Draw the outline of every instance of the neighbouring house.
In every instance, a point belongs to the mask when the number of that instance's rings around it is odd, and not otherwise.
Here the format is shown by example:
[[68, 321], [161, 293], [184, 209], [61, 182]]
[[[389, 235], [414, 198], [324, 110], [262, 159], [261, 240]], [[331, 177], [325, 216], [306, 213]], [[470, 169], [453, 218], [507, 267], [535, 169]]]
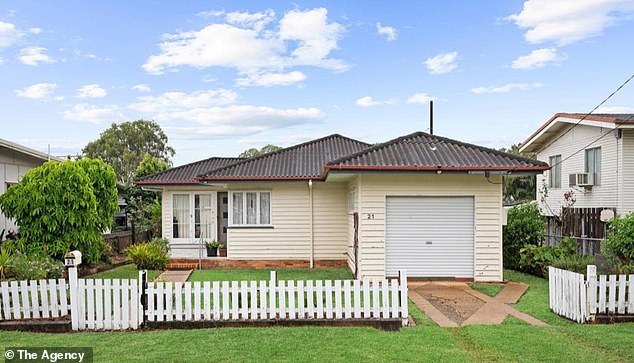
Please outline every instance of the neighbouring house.
[[502, 227], [505, 217], [502, 205], [502, 174], [538, 174], [549, 168], [545, 163], [421, 132], [417, 132], [377, 145], [372, 145], [335, 134], [250, 159], [212, 158], [178, 167], [140, 179], [137, 184], [162, 192], [163, 220], [163, 236], [170, 240], [172, 263], [196, 262], [201, 252], [201, 240], [226, 240], [228, 253], [226, 258], [202, 258], [203, 267], [349, 266], [357, 278], [380, 278], [397, 275], [400, 269], [405, 269], [410, 277], [442, 277], [492, 281], [502, 281]]
[[[47, 154], [0, 138], [0, 181], [2, 181], [0, 188], [0, 195], [13, 185], [17, 183], [26, 172], [31, 169], [39, 166], [50, 159], [59, 160]], [[0, 209], [0, 232], [3, 240], [9, 230], [17, 230], [18, 228], [13, 220], [6, 218]]]
[[599, 251], [599, 243], [605, 236], [605, 220], [615, 215], [626, 214], [634, 210], [634, 132], [634, 114], [599, 114], [557, 113], [531, 135], [521, 144], [520, 151], [536, 153], [538, 160], [549, 163], [552, 169], [537, 179], [537, 198], [541, 211], [548, 219], [548, 227], [549, 243], [555, 243], [562, 235], [576, 237], [585, 244], [592, 245], [588, 252], [595, 253]]

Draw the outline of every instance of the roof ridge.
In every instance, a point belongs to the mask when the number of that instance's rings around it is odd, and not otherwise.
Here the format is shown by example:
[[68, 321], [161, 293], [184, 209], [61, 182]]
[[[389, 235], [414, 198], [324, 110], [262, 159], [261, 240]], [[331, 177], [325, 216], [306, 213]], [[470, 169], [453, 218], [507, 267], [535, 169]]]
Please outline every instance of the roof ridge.
[[213, 172], [219, 172], [223, 170], [245, 164], [251, 162], [269, 157], [275, 155], [291, 151], [311, 144], [315, 144], [322, 141], [333, 138], [337, 137], [359, 143], [369, 145], [371, 145], [362, 141], [350, 138], [337, 133], [335, 133], [323, 137], [311, 140], [284, 148], [275, 151], [260, 155], [249, 158], [245, 158], [242, 160], [230, 165], [225, 166], [220, 168], [214, 169], [206, 173], [197, 175], [197, 177], [203, 178], [207, 176]]
[[[139, 181], [143, 181], [150, 178], [150, 177], [154, 177], [162, 175], [169, 172], [198, 164], [199, 164], [215, 159], [236, 159], [236, 163], [246, 158], [239, 157], [220, 157], [214, 156], [208, 158], [181, 165], [174, 167], [169, 168], [165, 170], [156, 173], [150, 174], [145, 176], [134, 180], [135, 182]], [[218, 168], [207, 171], [209, 172], [218, 169]]]
[[398, 137], [379, 144], [374, 145], [368, 148], [330, 162], [325, 165], [335, 165], [347, 161], [349, 161], [355, 158], [387, 147], [410, 138], [423, 136], [421, 137], [432, 138], [441, 141], [478, 150], [480, 151], [487, 152], [497, 155], [497, 156], [510, 157], [520, 161], [535, 163], [537, 160], [532, 159], [522, 156], [500, 151], [495, 149], [482, 146], [461, 141], [420, 131], [417, 131], [410, 134]]

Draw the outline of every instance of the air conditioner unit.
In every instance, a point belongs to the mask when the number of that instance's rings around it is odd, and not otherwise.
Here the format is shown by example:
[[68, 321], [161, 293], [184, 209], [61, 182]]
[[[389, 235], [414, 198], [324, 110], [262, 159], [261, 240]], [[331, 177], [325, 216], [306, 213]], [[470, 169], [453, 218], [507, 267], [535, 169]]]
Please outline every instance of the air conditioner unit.
[[577, 173], [573, 174], [569, 174], [569, 186], [590, 187], [594, 186], [594, 173]]

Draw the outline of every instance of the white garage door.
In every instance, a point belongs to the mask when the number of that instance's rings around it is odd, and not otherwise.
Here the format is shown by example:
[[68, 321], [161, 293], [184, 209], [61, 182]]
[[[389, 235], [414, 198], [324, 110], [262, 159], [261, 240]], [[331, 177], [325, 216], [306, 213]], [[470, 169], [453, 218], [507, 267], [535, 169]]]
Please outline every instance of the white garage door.
[[397, 276], [399, 269], [406, 269], [409, 277], [446, 277], [473, 278], [474, 246], [474, 197], [387, 197], [386, 204], [386, 276]]

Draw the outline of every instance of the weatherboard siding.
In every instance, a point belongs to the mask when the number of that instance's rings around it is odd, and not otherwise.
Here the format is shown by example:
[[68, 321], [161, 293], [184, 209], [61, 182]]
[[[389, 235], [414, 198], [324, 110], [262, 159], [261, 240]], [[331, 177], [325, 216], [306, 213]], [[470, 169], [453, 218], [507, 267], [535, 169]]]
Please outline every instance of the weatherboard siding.
[[[621, 165], [617, 156], [623, 154], [622, 143], [632, 142], [632, 136], [628, 131], [624, 133], [628, 136], [618, 140], [610, 129], [583, 125], [578, 125], [565, 135], [538, 153], [537, 157], [539, 161], [549, 162], [549, 156], [561, 155], [563, 161], [561, 165], [561, 188], [553, 188], [548, 185], [550, 171], [544, 172], [543, 176], [537, 176], [537, 189], [538, 195], [546, 184], [548, 192], [546, 197], [542, 199], [540, 194], [537, 199], [544, 215], [558, 215], [564, 202], [563, 193], [573, 190], [576, 200], [573, 207], [619, 207], [622, 203], [619, 191], [624, 189], [619, 184], [628, 179], [620, 176], [624, 171], [632, 176], [634, 169], [628, 170], [628, 165]], [[595, 186], [588, 190], [581, 187], [569, 187], [569, 174], [585, 172], [585, 152], [583, 148], [607, 132], [608, 134], [587, 148], [601, 147], [602, 158], [601, 185]], [[634, 146], [628, 146], [631, 153]]]
[[502, 251], [501, 247], [502, 235], [502, 188], [499, 177], [491, 177], [491, 182], [487, 181], [483, 175], [430, 174], [420, 175], [407, 174], [393, 175], [373, 175], [365, 174], [359, 176], [360, 202], [359, 206], [360, 220], [360, 260], [359, 269], [361, 278], [383, 278], [385, 274], [385, 208], [387, 196], [474, 196], [475, 208], [474, 214], [475, 224], [474, 278], [477, 281], [502, 281]]
[[[172, 232], [172, 194], [177, 193], [250, 190], [257, 191], [271, 191], [271, 215], [272, 227], [228, 227], [227, 250], [229, 259], [254, 260], [309, 260], [311, 254], [310, 231], [310, 206], [308, 182], [242, 183], [228, 184], [226, 188], [206, 186], [181, 186], [164, 188], [162, 195], [162, 215], [163, 237], [171, 240]], [[333, 183], [313, 182], [313, 220], [314, 260], [344, 260], [346, 256], [348, 229], [346, 195], [347, 191], [345, 183]], [[181, 252], [182, 257], [198, 258], [197, 250]]]
[[619, 209], [619, 213], [625, 214], [634, 211], [634, 130], [630, 129], [625, 129], [622, 134], [623, 136], [621, 144], [622, 149], [620, 151], [621, 175], [619, 186], [619, 198], [620, 204]]
[[[295, 182], [291, 183], [248, 184], [229, 186], [230, 190], [271, 190], [272, 228], [228, 228], [228, 258], [233, 259], [291, 259], [308, 260], [311, 254], [310, 231], [310, 204], [308, 182]], [[314, 259], [319, 260], [345, 260], [347, 231], [346, 204], [346, 185], [342, 183], [328, 183], [314, 182], [313, 187], [313, 219]]]

